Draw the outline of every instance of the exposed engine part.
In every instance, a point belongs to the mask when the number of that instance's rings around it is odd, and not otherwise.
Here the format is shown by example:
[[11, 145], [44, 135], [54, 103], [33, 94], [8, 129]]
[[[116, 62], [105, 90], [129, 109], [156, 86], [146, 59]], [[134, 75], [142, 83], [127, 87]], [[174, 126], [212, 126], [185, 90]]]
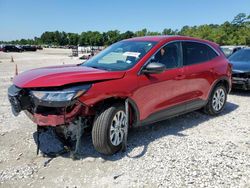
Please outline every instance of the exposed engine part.
[[[71, 156], [73, 159], [77, 159], [78, 158], [81, 146], [82, 135], [83, 135], [85, 128], [89, 127], [88, 120], [87, 118], [82, 117], [78, 117], [76, 120], [71, 123], [67, 124], [69, 125], [64, 125], [55, 127], [55, 130], [57, 134], [61, 138], [63, 139], [66, 145], [70, 145], [71, 151]], [[74, 144], [72, 147], [72, 143]]]
[[79, 119], [77, 123], [76, 138], [76, 140], [75, 149], [72, 156], [73, 159], [77, 159], [80, 151], [81, 145], [81, 139], [84, 132], [84, 130], [87, 126], [87, 119], [83, 119], [82, 117], [79, 117]]
[[64, 132], [65, 138], [68, 140], [69, 139], [73, 141], [76, 141], [77, 139], [78, 123], [77, 121], [74, 125], [74, 123], [70, 123], [70, 125], [66, 127], [65, 127]]
[[[78, 118], [72, 122], [68, 123], [70, 124], [64, 125], [63, 125], [55, 127], [55, 130], [58, 135], [65, 140], [69, 140], [73, 141], [73, 142], [77, 140], [77, 135], [79, 127], [78, 128], [79, 124], [79, 121], [82, 125], [82, 126], [86, 127], [87, 127], [87, 123], [86, 122], [86, 126], [82, 124], [84, 124], [85, 118], [80, 117]], [[86, 120], [87, 122], [87, 118]]]
[[69, 125], [65, 125], [56, 127], [56, 131], [59, 135], [61, 137], [66, 140], [76, 141], [77, 127], [77, 121], [73, 121], [75, 122], [69, 123]]

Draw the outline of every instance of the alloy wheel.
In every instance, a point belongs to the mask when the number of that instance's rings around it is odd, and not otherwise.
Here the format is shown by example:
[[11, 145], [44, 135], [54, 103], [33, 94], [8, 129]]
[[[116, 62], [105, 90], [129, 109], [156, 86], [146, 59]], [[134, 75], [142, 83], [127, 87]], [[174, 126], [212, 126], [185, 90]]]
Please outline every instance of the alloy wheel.
[[118, 111], [114, 116], [111, 122], [110, 133], [110, 142], [115, 146], [117, 146], [122, 143], [124, 135], [126, 124], [126, 115], [124, 111]]
[[212, 105], [213, 109], [217, 112], [221, 110], [223, 107], [225, 102], [226, 96], [225, 92], [222, 88], [218, 88], [214, 93], [212, 101]]

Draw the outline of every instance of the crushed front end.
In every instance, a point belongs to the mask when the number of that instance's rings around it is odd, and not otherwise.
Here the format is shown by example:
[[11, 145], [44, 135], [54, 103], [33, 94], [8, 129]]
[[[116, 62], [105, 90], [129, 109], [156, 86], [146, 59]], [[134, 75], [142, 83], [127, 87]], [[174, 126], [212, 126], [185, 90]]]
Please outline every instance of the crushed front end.
[[8, 90], [8, 97], [11, 104], [13, 114], [16, 116], [23, 110], [26, 114], [32, 121], [40, 126], [56, 126], [66, 124], [73, 121], [77, 116], [84, 116], [88, 111], [88, 107], [78, 100], [78, 97], [85, 93], [91, 86], [89, 83], [88, 85], [78, 86], [73, 87], [55, 88], [20, 88], [14, 85], [11, 86]]
[[[10, 86], [8, 90], [8, 97], [11, 104], [12, 112], [16, 116], [22, 111], [37, 125], [38, 129], [38, 134], [42, 128], [43, 129], [50, 127], [61, 133], [66, 140], [70, 139], [77, 142], [79, 146], [80, 139], [79, 135], [81, 136], [83, 132], [82, 128], [86, 127], [87, 122], [87, 118], [91, 116], [90, 108], [77, 99], [82, 95], [91, 87], [91, 84], [86, 84], [84, 85], [69, 86], [57, 88], [20, 88], [14, 85]], [[77, 145], [75, 150], [78, 150]], [[38, 143], [38, 149], [39, 147], [39, 141]], [[78, 132], [81, 131], [80, 135]]]
[[233, 88], [237, 89], [250, 90], [250, 72], [242, 72], [240, 73], [236, 72], [232, 74], [232, 80]]

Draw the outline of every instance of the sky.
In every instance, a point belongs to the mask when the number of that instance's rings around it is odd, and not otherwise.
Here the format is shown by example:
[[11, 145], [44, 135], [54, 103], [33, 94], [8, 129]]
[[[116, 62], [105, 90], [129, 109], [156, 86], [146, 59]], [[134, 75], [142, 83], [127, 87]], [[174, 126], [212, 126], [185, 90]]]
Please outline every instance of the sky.
[[250, 0], [122, 0], [69, 0], [0, 0], [0, 39], [5, 41], [18, 39], [39, 37], [44, 31], [60, 31], [81, 33], [82, 31], [95, 30], [102, 32], [116, 29], [122, 32], [129, 30], [134, 31], [140, 30], [146, 28], [151, 31], [157, 31], [161, 32], [164, 28], [179, 29], [186, 25], [191, 26], [205, 24], [220, 24], [226, 21], [232, 21], [235, 16], [239, 13], [243, 13], [250, 14]]

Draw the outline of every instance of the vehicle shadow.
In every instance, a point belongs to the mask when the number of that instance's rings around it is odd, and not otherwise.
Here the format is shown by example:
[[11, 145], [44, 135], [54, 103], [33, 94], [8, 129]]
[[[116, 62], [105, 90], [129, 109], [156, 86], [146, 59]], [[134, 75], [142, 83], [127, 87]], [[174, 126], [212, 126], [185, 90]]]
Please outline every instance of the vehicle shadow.
[[[128, 146], [126, 152], [119, 152], [111, 156], [102, 155], [95, 150], [91, 138], [91, 132], [86, 132], [82, 138], [81, 149], [79, 153], [78, 159], [83, 159], [89, 157], [98, 158], [102, 158], [103, 162], [108, 161], [115, 161], [120, 159], [126, 156], [130, 158], [139, 158], [143, 156], [147, 151], [149, 144], [156, 140], [167, 136], [172, 135], [180, 137], [188, 136], [182, 133], [182, 131], [199, 125], [201, 123], [217, 117], [207, 115], [199, 110], [186, 114], [182, 115], [169, 119], [156, 123], [136, 128], [129, 130], [128, 139]], [[224, 111], [219, 115], [222, 116], [227, 115], [238, 108], [238, 105], [227, 101]], [[70, 153], [66, 153], [59, 156], [67, 158], [71, 157]], [[131, 154], [133, 150], [139, 148], [139, 154]], [[36, 133], [33, 134], [35, 141], [36, 139]]]

